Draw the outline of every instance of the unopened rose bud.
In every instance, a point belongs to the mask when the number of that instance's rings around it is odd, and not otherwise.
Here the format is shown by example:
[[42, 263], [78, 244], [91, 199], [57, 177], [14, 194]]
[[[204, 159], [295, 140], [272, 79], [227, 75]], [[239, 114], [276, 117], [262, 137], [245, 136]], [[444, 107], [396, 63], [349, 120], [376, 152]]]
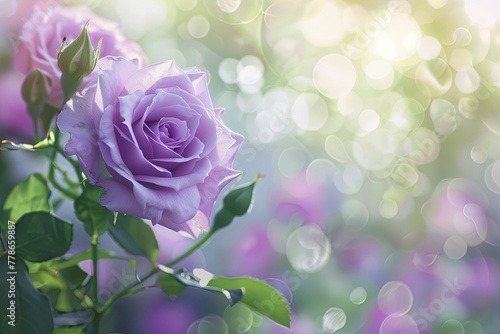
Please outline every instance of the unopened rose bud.
[[254, 180], [230, 191], [223, 200], [223, 207], [215, 216], [211, 232], [212, 233], [229, 225], [235, 217], [243, 215], [249, 211], [253, 205], [254, 191], [255, 184], [264, 176], [258, 175]]
[[49, 100], [50, 95], [51, 83], [52, 85], [51, 79], [38, 68], [36, 68], [27, 74], [22, 84], [21, 90], [22, 96], [27, 105], [28, 111], [32, 117], [37, 117], [43, 108], [44, 104]]
[[243, 185], [232, 190], [227, 194], [223, 200], [224, 209], [231, 213], [235, 216], [240, 216], [245, 214], [251, 209], [253, 202], [255, 184], [263, 177], [259, 174], [254, 180], [249, 183]]
[[90, 74], [95, 68], [99, 55], [101, 42], [96, 49], [93, 48], [88, 31], [88, 23], [87, 23], [78, 37], [67, 46], [59, 51], [57, 63], [63, 74], [75, 77], [83, 78], [85, 76]]
[[72, 42], [68, 46], [64, 47], [64, 41], [58, 54], [57, 64], [62, 73], [61, 78], [61, 85], [64, 95], [64, 99], [63, 103], [67, 102], [74, 94], [78, 89], [84, 77], [92, 73], [97, 63], [99, 56], [101, 44], [101, 39], [96, 49], [93, 48], [88, 31], [88, 23], [87, 23], [78, 37]]

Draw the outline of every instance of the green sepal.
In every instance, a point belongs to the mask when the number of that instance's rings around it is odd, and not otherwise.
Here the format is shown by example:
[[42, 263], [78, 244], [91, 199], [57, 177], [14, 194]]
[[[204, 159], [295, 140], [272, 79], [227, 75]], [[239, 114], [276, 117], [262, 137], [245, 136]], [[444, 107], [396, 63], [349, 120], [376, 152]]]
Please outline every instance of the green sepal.
[[255, 184], [263, 177], [258, 175], [255, 179], [248, 183], [233, 189], [223, 198], [223, 207], [216, 213], [212, 226], [212, 231], [214, 232], [231, 224], [232, 221], [235, 217], [243, 215], [250, 211], [253, 205]]

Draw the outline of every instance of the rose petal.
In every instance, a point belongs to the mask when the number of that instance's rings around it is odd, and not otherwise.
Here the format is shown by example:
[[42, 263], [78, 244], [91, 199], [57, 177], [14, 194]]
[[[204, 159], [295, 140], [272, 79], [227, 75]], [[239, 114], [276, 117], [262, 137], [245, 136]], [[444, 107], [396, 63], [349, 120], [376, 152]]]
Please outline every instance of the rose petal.
[[83, 171], [91, 183], [95, 184], [101, 177], [105, 170], [99, 149], [97, 145], [97, 140], [98, 136], [96, 130], [93, 118], [89, 111], [93, 110], [91, 106], [95, 90], [91, 91], [89, 90], [86, 96], [82, 97], [76, 96], [70, 101], [60, 113], [57, 119], [57, 124], [62, 133], [70, 132], [71, 136], [65, 147], [65, 153], [68, 155], [77, 155], [78, 159]]

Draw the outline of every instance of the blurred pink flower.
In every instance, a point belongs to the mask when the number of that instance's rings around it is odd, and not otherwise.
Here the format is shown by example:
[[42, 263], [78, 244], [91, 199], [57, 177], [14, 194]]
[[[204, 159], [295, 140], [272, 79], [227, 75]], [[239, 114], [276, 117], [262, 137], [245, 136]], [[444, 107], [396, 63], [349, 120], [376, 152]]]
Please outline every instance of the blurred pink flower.
[[488, 201], [485, 194], [476, 183], [467, 179], [457, 178], [441, 182], [436, 188], [432, 196], [422, 207], [422, 213], [432, 233], [439, 234], [444, 237], [453, 236], [459, 236], [464, 239], [468, 246], [476, 246], [482, 243], [486, 239], [488, 232], [488, 217], [485, 212], [488, 206]]
[[[56, 107], [60, 107], [62, 102], [62, 92], [59, 80], [61, 73], [57, 65], [57, 55], [64, 38], [66, 45], [70, 43], [81, 33], [85, 23], [89, 22], [89, 33], [92, 44], [95, 48], [102, 37], [102, 44], [100, 57], [109, 56], [121, 56], [131, 59], [138, 58], [141, 62], [145, 60], [145, 55], [137, 44], [124, 36], [119, 29], [118, 24], [96, 15], [86, 6], [45, 6], [41, 4], [35, 7], [33, 14], [23, 26], [19, 38], [19, 44], [15, 51], [14, 65], [17, 70], [24, 74], [37, 67], [48, 73], [52, 80], [52, 88], [50, 104]], [[91, 80], [91, 76], [86, 78], [82, 87]]]
[[384, 273], [381, 269], [388, 255], [384, 251], [383, 247], [378, 240], [370, 237], [360, 237], [350, 241], [337, 250], [337, 257], [341, 268], [351, 273], [356, 273], [374, 279]]
[[142, 320], [139, 326], [140, 332], [152, 334], [169, 334], [186, 333], [191, 324], [196, 320], [196, 315], [191, 306], [185, 302], [177, 300], [174, 302], [169, 301], [167, 296], [157, 291], [156, 295], [163, 298], [158, 298], [158, 301], [152, 303], [150, 298], [144, 300], [143, 312], [141, 312]]
[[0, 139], [29, 139], [33, 137], [33, 130], [31, 118], [27, 112], [25, 103], [22, 98], [21, 93], [21, 85], [23, 80], [23, 76], [14, 71], [10, 71], [5, 73], [0, 74], [0, 102]]
[[55, 0], [8, 0], [0, 2], [0, 12], [1, 26], [5, 28], [12, 33], [18, 33], [24, 23], [28, 20], [32, 13], [35, 5], [39, 4], [43, 4], [44, 6], [53, 5], [57, 4]]
[[226, 269], [225, 269], [229, 276], [249, 276], [261, 278], [269, 277], [272, 272], [277, 260], [276, 253], [269, 242], [265, 226], [253, 225], [246, 225], [246, 227], [241, 229], [239, 234], [244, 235], [244, 238], [232, 238], [232, 244], [228, 244], [228, 249], [231, 249], [231, 256], [227, 258]]
[[275, 209], [278, 216], [285, 219], [297, 214], [307, 223], [323, 224], [334, 208], [334, 199], [330, 195], [327, 187], [316, 184], [308, 183], [305, 172], [295, 178], [283, 180], [277, 194], [275, 196], [277, 205]]

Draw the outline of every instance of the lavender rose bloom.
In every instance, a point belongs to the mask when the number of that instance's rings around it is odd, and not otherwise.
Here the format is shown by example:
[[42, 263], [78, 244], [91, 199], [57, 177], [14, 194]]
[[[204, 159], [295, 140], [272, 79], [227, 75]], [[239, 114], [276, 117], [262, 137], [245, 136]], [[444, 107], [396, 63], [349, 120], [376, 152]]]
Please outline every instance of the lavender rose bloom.
[[[102, 57], [109, 55], [114, 56], [123, 56], [129, 58], [145, 59], [143, 52], [136, 43], [124, 37], [116, 23], [97, 16], [89, 8], [82, 6], [51, 6], [46, 8], [41, 6], [36, 6], [31, 17], [23, 26], [19, 38], [19, 44], [15, 51], [14, 65], [17, 70], [25, 74], [37, 67], [46, 72], [50, 77], [52, 81], [50, 104], [56, 107], [61, 107], [63, 95], [59, 80], [61, 73], [57, 65], [57, 55], [64, 37], [68, 45], [81, 33], [85, 23], [89, 22], [89, 35], [93, 46], [96, 47], [100, 38], [103, 39], [100, 55]], [[91, 79], [87, 78], [85, 83]]]
[[213, 108], [204, 73], [195, 68], [182, 70], [172, 61], [151, 65], [140, 69], [137, 63], [120, 57], [107, 57], [99, 60], [97, 67], [97, 79], [71, 100], [59, 115], [57, 123], [62, 132], [69, 132], [71, 136], [64, 150], [69, 155], [76, 155], [89, 182], [105, 189], [100, 203], [111, 210], [151, 220], [153, 224], [160, 224], [176, 231], [183, 231], [194, 237], [208, 230], [211, 212], [216, 198], [223, 187], [241, 173], [231, 168], [232, 162], [242, 140], [241, 136], [230, 131], [221, 121], [222, 110]]

